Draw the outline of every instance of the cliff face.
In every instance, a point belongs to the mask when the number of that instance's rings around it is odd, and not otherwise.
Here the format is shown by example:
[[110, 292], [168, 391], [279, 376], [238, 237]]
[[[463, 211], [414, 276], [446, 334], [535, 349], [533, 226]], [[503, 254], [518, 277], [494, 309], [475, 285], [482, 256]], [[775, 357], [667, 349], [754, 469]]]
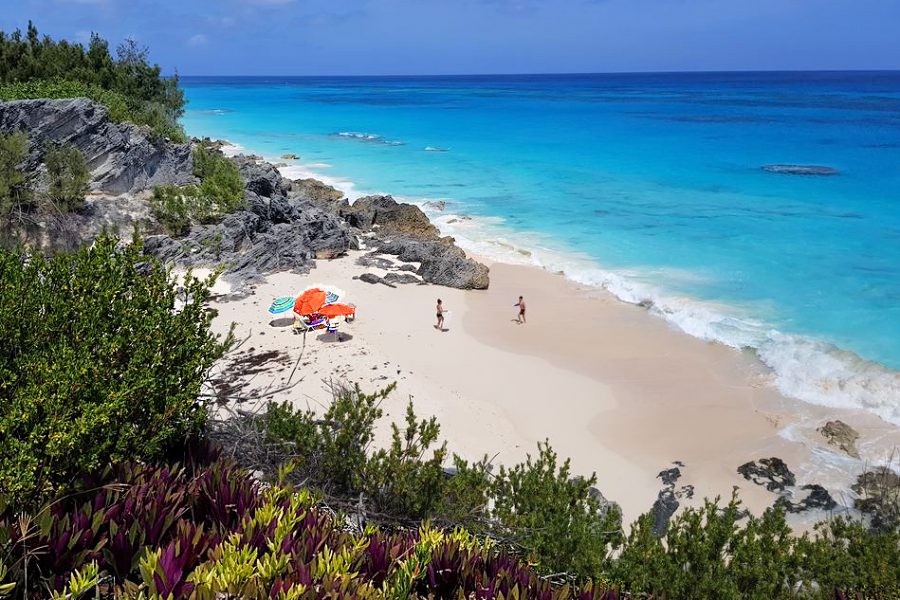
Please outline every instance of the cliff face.
[[30, 155], [26, 169], [33, 171], [38, 168], [48, 142], [72, 144], [82, 152], [92, 173], [91, 190], [115, 195], [136, 192], [165, 184], [181, 185], [194, 182], [191, 148], [189, 144], [175, 144], [153, 136], [148, 128], [126, 123], [111, 123], [104, 107], [86, 99], [38, 100], [0, 102], [0, 133], [21, 131], [29, 135]]

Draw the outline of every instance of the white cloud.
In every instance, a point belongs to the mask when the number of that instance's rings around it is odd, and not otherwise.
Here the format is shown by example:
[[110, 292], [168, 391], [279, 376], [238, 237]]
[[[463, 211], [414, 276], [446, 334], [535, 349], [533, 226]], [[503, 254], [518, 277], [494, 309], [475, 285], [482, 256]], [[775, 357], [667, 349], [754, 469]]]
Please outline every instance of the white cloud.
[[194, 35], [187, 39], [186, 44], [192, 47], [198, 47], [207, 45], [209, 41], [208, 37], [205, 34], [199, 33]]

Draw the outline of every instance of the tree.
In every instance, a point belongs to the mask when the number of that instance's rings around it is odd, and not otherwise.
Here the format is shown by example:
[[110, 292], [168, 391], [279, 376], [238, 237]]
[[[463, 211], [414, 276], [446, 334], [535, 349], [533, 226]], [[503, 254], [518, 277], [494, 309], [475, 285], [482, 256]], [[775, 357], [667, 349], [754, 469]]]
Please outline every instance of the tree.
[[10, 217], [14, 211], [19, 211], [30, 204], [32, 197], [32, 193], [29, 179], [21, 166], [28, 154], [28, 139], [24, 133], [15, 133], [7, 135], [0, 134], [0, 217]]
[[65, 145], [58, 147], [53, 147], [47, 153], [45, 160], [48, 182], [48, 196], [60, 211], [67, 212], [80, 209], [84, 203], [84, 197], [88, 190], [90, 175], [83, 155], [78, 149], [71, 145]]
[[227, 343], [209, 332], [213, 313], [205, 305], [212, 281], [187, 278], [179, 292], [169, 272], [160, 263], [143, 255], [136, 242], [118, 250], [116, 239], [101, 238], [90, 248], [49, 259], [20, 251], [0, 252], [0, 420], [0, 486], [13, 506], [33, 507], [83, 474], [94, 472], [114, 461], [158, 459], [202, 430], [206, 409], [198, 399], [207, 371], [222, 354]]

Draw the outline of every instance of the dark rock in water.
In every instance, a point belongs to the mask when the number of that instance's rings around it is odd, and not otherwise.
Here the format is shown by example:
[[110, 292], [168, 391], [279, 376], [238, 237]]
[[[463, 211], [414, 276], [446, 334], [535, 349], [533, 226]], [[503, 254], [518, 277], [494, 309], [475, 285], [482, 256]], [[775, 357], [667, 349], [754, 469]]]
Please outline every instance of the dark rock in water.
[[425, 239], [436, 239], [440, 236], [438, 229], [431, 223], [427, 217], [417, 206], [397, 202], [390, 196], [367, 196], [356, 200], [353, 204], [340, 211], [341, 216], [352, 226], [364, 231], [371, 231], [377, 228], [379, 234], [396, 234]]
[[817, 429], [826, 439], [830, 445], [836, 446], [846, 453], [850, 456], [856, 458], [860, 458], [855, 442], [861, 436], [854, 429], [845, 423], [839, 420], [834, 421], [829, 421], [823, 426]]
[[281, 158], [285, 160], [299, 160], [300, 158], [297, 154], [291, 153], [286, 153], [282, 155], [281, 154]]
[[438, 200], [440, 201], [429, 201], [424, 203], [425, 206], [431, 209], [439, 211], [444, 211], [446, 207], [446, 202]]
[[187, 144], [175, 144], [152, 133], [149, 128], [127, 123], [115, 123], [110, 121], [105, 107], [84, 98], [51, 100], [46, 99], [0, 102], [0, 133], [22, 131], [28, 134], [30, 155], [23, 168], [28, 172], [36, 172], [49, 144], [71, 144], [84, 155], [92, 177], [91, 190], [112, 194], [134, 193], [160, 185], [180, 185], [195, 183], [191, 147]]
[[763, 485], [770, 491], [782, 491], [787, 487], [795, 485], [796, 480], [794, 475], [780, 458], [772, 457], [748, 462], [738, 467], [737, 472], [747, 479], [758, 485]]
[[394, 284], [415, 284], [422, 283], [422, 280], [415, 276], [409, 273], [400, 273], [393, 272], [385, 274], [383, 281]]
[[818, 484], [803, 485], [801, 489], [809, 492], [805, 497], [798, 502], [793, 502], [786, 496], [781, 496], [776, 500], [775, 505], [784, 508], [787, 512], [794, 513], [799, 513], [815, 509], [819, 509], [829, 511], [835, 508], [837, 504], [827, 490]]
[[660, 491], [652, 509], [654, 517], [654, 523], [652, 529], [653, 534], [658, 537], [664, 536], [667, 532], [669, 521], [679, 507], [679, 502], [671, 488], [667, 488]]
[[900, 475], [891, 469], [881, 466], [866, 472], [859, 476], [856, 483], [850, 488], [859, 496], [854, 502], [855, 508], [871, 516], [873, 528], [887, 530], [900, 525]]
[[768, 172], [780, 174], [799, 175], [826, 176], [830, 176], [839, 174], [838, 170], [831, 167], [815, 165], [772, 164], [762, 166], [761, 169]]
[[657, 475], [657, 478], [660, 478], [665, 485], [672, 486], [676, 483], [681, 476], [681, 472], [678, 467], [674, 467], [669, 469], [662, 471]]

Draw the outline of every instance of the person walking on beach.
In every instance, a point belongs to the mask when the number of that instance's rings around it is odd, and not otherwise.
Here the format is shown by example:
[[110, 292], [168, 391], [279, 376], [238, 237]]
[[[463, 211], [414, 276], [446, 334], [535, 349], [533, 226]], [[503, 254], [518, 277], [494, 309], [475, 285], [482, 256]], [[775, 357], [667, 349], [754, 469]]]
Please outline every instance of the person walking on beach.
[[526, 304], [524, 300], [523, 296], [519, 296], [518, 303], [513, 306], [519, 307], [519, 312], [518, 316], [516, 320], [518, 323], [523, 324], [526, 322]]
[[435, 326], [435, 328], [443, 331], [444, 319], [444, 312], [445, 310], [442, 304], [442, 299], [437, 299], [436, 311], [437, 323]]

